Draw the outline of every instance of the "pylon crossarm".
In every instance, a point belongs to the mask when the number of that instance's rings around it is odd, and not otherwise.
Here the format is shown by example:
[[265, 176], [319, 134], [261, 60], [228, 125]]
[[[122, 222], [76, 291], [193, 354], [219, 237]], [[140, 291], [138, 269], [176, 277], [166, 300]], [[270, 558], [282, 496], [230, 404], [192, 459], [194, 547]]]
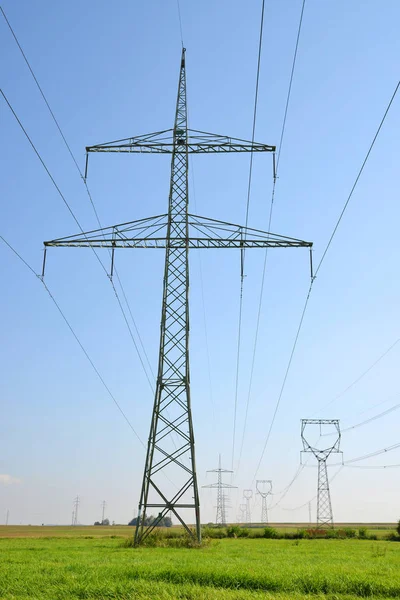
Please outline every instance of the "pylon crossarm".
[[168, 154], [173, 153], [175, 145], [182, 147], [185, 146], [188, 153], [197, 153], [248, 152], [275, 152], [276, 146], [269, 145], [212, 133], [189, 129], [187, 131], [187, 137], [185, 131], [178, 129], [174, 137], [174, 129], [169, 129], [148, 134], [113, 141], [86, 147], [86, 153], [101, 152], [132, 153], [164, 153]]
[[202, 488], [216, 488], [233, 489], [237, 489], [238, 486], [236, 486], [224, 483], [213, 483], [215, 484], [203, 485]]
[[[240, 225], [190, 214], [188, 218], [188, 237], [179, 236], [173, 237], [167, 235], [168, 220], [166, 215], [160, 215], [146, 219], [116, 225], [79, 234], [44, 242], [44, 247], [71, 247], [120, 248], [174, 248], [178, 249], [191, 248], [204, 249], [209, 248], [255, 248], [312, 247], [312, 243], [294, 238]], [[176, 219], [176, 223], [179, 227], [180, 221]]]

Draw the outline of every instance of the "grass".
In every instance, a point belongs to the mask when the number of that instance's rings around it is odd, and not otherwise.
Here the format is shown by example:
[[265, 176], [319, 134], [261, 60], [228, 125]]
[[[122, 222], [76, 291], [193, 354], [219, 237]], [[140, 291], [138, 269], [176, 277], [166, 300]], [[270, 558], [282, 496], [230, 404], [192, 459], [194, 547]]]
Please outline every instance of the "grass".
[[[164, 600], [187, 599], [243, 599], [306, 600], [354, 600], [360, 598], [400, 598], [400, 545], [384, 541], [336, 540], [315, 540], [231, 539], [214, 540], [210, 545], [200, 549], [172, 548], [126, 548], [123, 539], [104, 536], [106, 531], [117, 528], [95, 528], [81, 528], [71, 537], [71, 528], [60, 531], [60, 537], [54, 537], [58, 530], [53, 529], [53, 537], [15, 537], [0, 539], [0, 598], [9, 600], [46, 599], [59, 600], [80, 598], [95, 599], [151, 599]], [[102, 535], [91, 535], [94, 529], [103, 530]]]

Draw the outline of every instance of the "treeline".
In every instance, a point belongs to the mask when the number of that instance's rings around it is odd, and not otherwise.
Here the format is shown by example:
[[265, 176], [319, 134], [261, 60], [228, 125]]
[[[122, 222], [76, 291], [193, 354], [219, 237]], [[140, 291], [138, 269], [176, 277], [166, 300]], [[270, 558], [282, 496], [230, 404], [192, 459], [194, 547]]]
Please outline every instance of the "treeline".
[[[171, 527], [172, 525], [172, 521], [170, 517], [166, 516], [165, 516], [157, 523], [156, 527]], [[145, 527], [152, 525], [156, 519], [153, 515], [149, 515], [151, 516], [146, 517], [143, 524]], [[137, 524], [137, 517], [135, 517], [127, 524], [130, 526], [136, 526]]]

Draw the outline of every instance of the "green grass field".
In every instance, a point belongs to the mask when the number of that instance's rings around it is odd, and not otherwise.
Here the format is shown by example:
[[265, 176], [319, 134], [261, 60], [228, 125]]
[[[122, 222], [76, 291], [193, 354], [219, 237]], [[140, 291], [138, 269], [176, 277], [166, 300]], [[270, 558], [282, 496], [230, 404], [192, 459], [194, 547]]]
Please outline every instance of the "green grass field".
[[200, 549], [172, 548], [143, 548], [135, 549], [123, 547], [124, 537], [132, 533], [132, 528], [115, 526], [110, 528], [0, 527], [0, 598], [9, 599], [41, 598], [46, 599], [88, 598], [151, 599], [169, 600], [178, 599], [250, 599], [303, 600], [307, 599], [348, 600], [365, 597], [372, 598], [400, 598], [400, 543], [351, 539], [341, 540], [297, 540], [233, 539], [213, 540], [210, 545]]

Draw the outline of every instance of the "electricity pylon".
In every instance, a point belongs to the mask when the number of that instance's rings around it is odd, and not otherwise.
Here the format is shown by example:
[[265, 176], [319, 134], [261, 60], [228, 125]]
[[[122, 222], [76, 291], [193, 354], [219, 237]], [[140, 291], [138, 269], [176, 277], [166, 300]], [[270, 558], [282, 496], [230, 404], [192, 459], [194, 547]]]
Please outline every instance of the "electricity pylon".
[[233, 471], [224, 469], [221, 468], [221, 455], [219, 455], [219, 467], [216, 469], [207, 471], [207, 472], [218, 473], [217, 482], [212, 484], [201, 486], [204, 488], [208, 488], [217, 489], [217, 504], [216, 521], [216, 525], [224, 526], [227, 522], [226, 515], [226, 503], [227, 499], [226, 494], [223, 493], [222, 489], [233, 489], [237, 487], [232, 485], [228, 484], [222, 482], [222, 473], [233, 473]]
[[257, 494], [261, 496], [262, 501], [261, 514], [261, 523], [268, 524], [268, 516], [267, 501], [268, 495], [272, 494], [272, 480], [257, 480], [256, 483]]
[[105, 512], [106, 504], [107, 504], [105, 500], [103, 500], [102, 505], [102, 518], [101, 522], [102, 526], [104, 524], [105, 516]]
[[[317, 510], [317, 526], [324, 527], [333, 527], [334, 525], [327, 466], [327, 460], [332, 453], [340, 453], [340, 444], [341, 436], [339, 420], [317, 419], [302, 419], [301, 434], [303, 445], [303, 452], [311, 452], [316, 458], [318, 462]], [[305, 436], [306, 426], [313, 426], [318, 425], [320, 436], [334, 434], [336, 438], [333, 444], [325, 448], [320, 449], [310, 445]], [[328, 426], [330, 431], [326, 432]]]
[[245, 522], [246, 518], [246, 504], [241, 504], [239, 505], [240, 515], [240, 522], [243, 523]]
[[80, 499], [78, 494], [74, 500], [74, 502], [73, 507], [74, 505], [72, 516], [72, 524], [73, 526], [77, 526], [78, 524], [78, 510], [80, 502]]
[[[312, 243], [209, 218], [193, 215], [188, 212], [188, 154], [195, 154], [257, 152], [275, 152], [274, 146], [188, 129], [187, 118], [185, 49], [182, 50], [174, 128], [88, 147], [87, 154], [104, 152], [121, 153], [151, 153], [172, 154], [168, 213], [46, 242], [44, 264], [46, 259], [46, 249], [52, 246], [106, 248], [111, 250], [111, 278], [113, 274], [114, 254], [115, 248], [165, 248], [165, 259], [159, 357], [154, 404], [141, 490], [135, 539], [136, 545], [140, 544], [168, 512], [172, 513], [189, 534], [201, 541], [200, 510], [195, 461], [195, 449], [190, 394], [189, 355], [189, 248], [240, 248], [243, 268], [243, 254], [246, 248], [270, 248], [305, 247], [311, 249]], [[146, 517], [152, 508], [159, 512], [150, 526], [145, 527]], [[192, 532], [189, 525], [195, 521], [196, 533]], [[192, 517], [186, 518], [188, 509]]]
[[249, 489], [245, 489], [244, 491], [243, 489], [243, 496], [246, 501], [246, 514], [245, 512], [246, 523], [249, 524], [251, 523], [251, 518], [250, 501], [253, 496], [253, 490]]

